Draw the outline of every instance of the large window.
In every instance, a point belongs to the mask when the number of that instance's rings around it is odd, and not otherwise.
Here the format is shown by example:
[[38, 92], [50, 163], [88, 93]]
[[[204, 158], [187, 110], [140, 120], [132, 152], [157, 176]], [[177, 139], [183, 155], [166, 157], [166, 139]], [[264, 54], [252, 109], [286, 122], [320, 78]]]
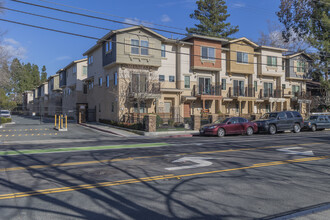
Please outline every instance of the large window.
[[297, 93], [301, 92], [300, 91], [300, 86], [298, 85], [292, 85], [292, 91], [293, 95], [295, 95], [296, 97]]
[[234, 96], [244, 96], [245, 92], [244, 94], [244, 81], [238, 80], [234, 80], [234, 85], [233, 90], [234, 90], [233, 92]]
[[190, 86], [190, 76], [185, 76], [184, 78], [184, 82], [185, 88], [188, 88], [189, 90]]
[[146, 110], [146, 104], [144, 102], [140, 102], [140, 105], [137, 104], [139, 103], [135, 103], [134, 106], [134, 112], [137, 113], [144, 113], [148, 112]]
[[92, 64], [93, 62], [93, 55], [92, 55], [88, 57], [88, 64]]
[[105, 49], [106, 53], [108, 53], [112, 51], [112, 41], [107, 41], [105, 44]]
[[144, 55], [149, 55], [149, 42], [144, 40], [138, 41], [140, 40], [132, 39], [131, 40], [131, 54]]
[[274, 84], [265, 82], [264, 85], [264, 97], [272, 97], [273, 93], [273, 85]]
[[237, 62], [240, 63], [248, 63], [248, 54], [243, 52], [237, 52]]
[[202, 59], [206, 59], [213, 60], [215, 59], [215, 48], [207, 47], [202, 47]]
[[169, 82], [175, 82], [175, 77], [173, 76], [169, 76]]
[[201, 77], [199, 79], [199, 94], [210, 94], [211, 92], [211, 78], [207, 78]]
[[139, 54], [139, 40], [131, 39], [131, 53], [134, 54]]
[[166, 57], [166, 48], [165, 44], [162, 44], [161, 47], [161, 57]]
[[276, 68], [277, 64], [277, 57], [273, 56], [267, 56], [267, 66], [275, 66]]
[[305, 72], [305, 62], [301, 61], [297, 61], [297, 72]]
[[226, 79], [222, 79], [221, 82], [221, 88], [222, 90], [226, 90]]
[[132, 74], [132, 80], [131, 87], [131, 91], [135, 93], [140, 93], [147, 92], [147, 75], [145, 74]]
[[83, 66], [82, 73], [85, 77], [87, 74], [87, 66]]
[[164, 82], [165, 80], [165, 76], [163, 75], [159, 75], [159, 80], [160, 82]]

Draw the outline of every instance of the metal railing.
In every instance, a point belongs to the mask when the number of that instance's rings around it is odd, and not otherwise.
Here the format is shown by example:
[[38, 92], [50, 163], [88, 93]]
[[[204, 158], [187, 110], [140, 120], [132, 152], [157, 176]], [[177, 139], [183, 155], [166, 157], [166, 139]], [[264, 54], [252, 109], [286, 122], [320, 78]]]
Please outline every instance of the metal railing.
[[136, 83], [130, 82], [129, 85], [129, 93], [133, 94], [136, 93], [156, 94], [158, 94], [160, 93], [160, 82], [156, 82], [152, 83], [147, 81], [148, 82], [140, 83]]
[[255, 88], [253, 87], [229, 87], [229, 89], [227, 95], [229, 98], [238, 97], [255, 97]]
[[211, 86], [199, 85], [194, 85], [193, 92], [193, 96], [204, 95], [221, 96], [222, 94], [222, 90], [220, 84], [219, 86], [209, 85]]

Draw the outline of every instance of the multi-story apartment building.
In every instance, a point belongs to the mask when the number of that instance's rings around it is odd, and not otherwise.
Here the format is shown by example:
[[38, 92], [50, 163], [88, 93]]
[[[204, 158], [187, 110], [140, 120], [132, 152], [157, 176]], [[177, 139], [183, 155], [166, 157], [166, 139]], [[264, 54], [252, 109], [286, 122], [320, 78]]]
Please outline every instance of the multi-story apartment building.
[[33, 91], [32, 89], [33, 95], [33, 108], [32, 115], [39, 115], [40, 111], [39, 104], [39, 98], [40, 96], [39, 91], [39, 87], [35, 88]]
[[53, 115], [62, 113], [62, 90], [59, 86], [59, 76], [57, 73], [56, 75], [50, 76], [48, 80], [48, 98], [49, 96], [48, 105], [48, 115], [51, 116], [55, 116]]
[[48, 82], [46, 82], [42, 84], [38, 87], [39, 99], [39, 115], [44, 116], [48, 116]]
[[60, 79], [60, 87], [62, 90], [62, 114], [66, 115], [70, 118], [77, 119], [78, 111], [81, 107], [79, 106], [85, 106], [87, 102], [86, 91], [84, 88], [84, 84], [83, 80], [87, 79], [87, 59], [77, 60], [72, 62], [62, 69], [58, 71]]
[[31, 113], [33, 109], [33, 91], [25, 91], [23, 94], [23, 99], [22, 106], [23, 114], [27, 115], [31, 114]]

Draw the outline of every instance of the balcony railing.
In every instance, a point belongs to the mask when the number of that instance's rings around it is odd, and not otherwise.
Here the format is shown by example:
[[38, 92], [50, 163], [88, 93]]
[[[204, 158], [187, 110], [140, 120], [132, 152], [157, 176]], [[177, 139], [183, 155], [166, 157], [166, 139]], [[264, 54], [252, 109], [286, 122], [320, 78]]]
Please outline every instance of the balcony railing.
[[303, 99], [311, 99], [312, 96], [310, 91], [306, 92], [307, 91], [301, 91], [297, 92], [294, 92], [293, 94], [294, 98]]
[[229, 89], [227, 95], [229, 98], [240, 97], [255, 97], [255, 88], [253, 87], [238, 87], [232, 88], [234, 87], [229, 87]]
[[141, 83], [134, 83], [130, 82], [129, 85], [129, 93], [132, 94], [143, 94], [141, 93], [148, 94], [159, 94], [160, 92], [160, 83], [158, 82], [151, 83], [147, 82]]
[[261, 89], [259, 94], [259, 98], [261, 99], [266, 98], [282, 98], [283, 94], [284, 96], [284, 91], [283, 91], [280, 89], [273, 90], [271, 89], [266, 90], [262, 89]]
[[193, 94], [193, 96], [207, 95], [216, 96], [221, 96], [222, 94], [221, 86], [214, 86], [212, 85], [208, 86], [200, 85], [198, 86], [194, 85]]

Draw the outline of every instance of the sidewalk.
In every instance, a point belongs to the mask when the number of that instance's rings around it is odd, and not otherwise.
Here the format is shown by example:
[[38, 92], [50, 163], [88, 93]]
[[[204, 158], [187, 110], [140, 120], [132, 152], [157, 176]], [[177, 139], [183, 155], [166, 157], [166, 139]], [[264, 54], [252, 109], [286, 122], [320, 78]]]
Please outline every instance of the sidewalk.
[[200, 132], [191, 130], [183, 131], [173, 131], [153, 132], [149, 132], [134, 130], [114, 126], [106, 124], [95, 122], [91, 122], [82, 124], [81, 125], [86, 127], [104, 132], [112, 133], [112, 134], [123, 137], [137, 137], [141, 136], [152, 137], [160, 137], [164, 138], [166, 137], [170, 138], [181, 137], [191, 137], [194, 135], [198, 135], [199, 133]]

